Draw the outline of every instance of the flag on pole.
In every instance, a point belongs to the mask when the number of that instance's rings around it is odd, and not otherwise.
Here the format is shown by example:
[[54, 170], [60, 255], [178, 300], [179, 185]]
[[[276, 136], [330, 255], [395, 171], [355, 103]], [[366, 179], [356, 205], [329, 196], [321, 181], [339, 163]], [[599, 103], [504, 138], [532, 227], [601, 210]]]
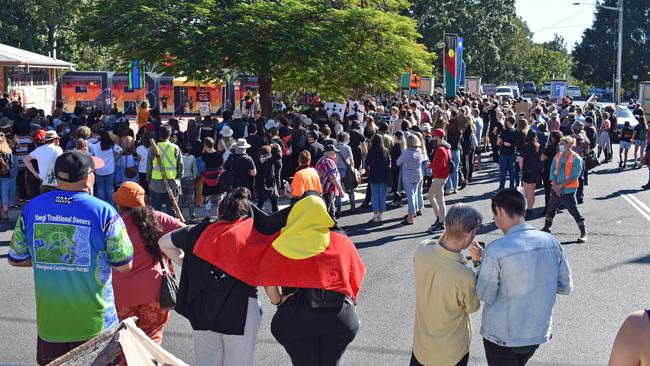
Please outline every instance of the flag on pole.
[[465, 86], [466, 67], [466, 65], [464, 61], [461, 62], [461, 63], [459, 83], [459, 86]]
[[458, 36], [455, 34], [444, 34], [444, 70], [445, 92], [445, 98], [454, 98], [456, 95], [457, 79], [457, 44]]
[[463, 54], [464, 46], [464, 40], [462, 37], [458, 37], [457, 40], [457, 80], [456, 78], [457, 87], [459, 87], [463, 85], [462, 74]]
[[129, 63], [129, 89], [133, 90], [144, 89], [144, 73], [141, 69], [141, 65], [137, 59], [132, 59]]

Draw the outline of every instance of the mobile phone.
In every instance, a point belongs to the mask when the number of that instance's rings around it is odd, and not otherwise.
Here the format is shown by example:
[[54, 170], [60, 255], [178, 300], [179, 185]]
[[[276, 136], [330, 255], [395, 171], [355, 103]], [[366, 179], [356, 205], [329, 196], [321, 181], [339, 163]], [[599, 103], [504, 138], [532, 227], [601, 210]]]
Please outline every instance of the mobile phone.
[[485, 249], [486, 243], [484, 242], [478, 241], [479, 246], [483, 247], [481, 248], [484, 249]]

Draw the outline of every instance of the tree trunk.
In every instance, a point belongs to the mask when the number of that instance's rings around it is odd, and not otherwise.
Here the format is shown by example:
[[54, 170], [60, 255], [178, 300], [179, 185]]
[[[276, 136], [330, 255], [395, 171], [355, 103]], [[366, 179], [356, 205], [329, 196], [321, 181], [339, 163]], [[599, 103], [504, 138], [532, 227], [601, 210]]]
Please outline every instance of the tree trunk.
[[273, 114], [272, 88], [272, 77], [269, 75], [258, 75], [259, 93], [260, 99], [260, 103], [262, 116], [269, 118], [271, 118]]
[[57, 41], [58, 29], [59, 29], [58, 25], [49, 25], [48, 28], [48, 44], [50, 51], [50, 57], [54, 58], [55, 60], [57, 57]]

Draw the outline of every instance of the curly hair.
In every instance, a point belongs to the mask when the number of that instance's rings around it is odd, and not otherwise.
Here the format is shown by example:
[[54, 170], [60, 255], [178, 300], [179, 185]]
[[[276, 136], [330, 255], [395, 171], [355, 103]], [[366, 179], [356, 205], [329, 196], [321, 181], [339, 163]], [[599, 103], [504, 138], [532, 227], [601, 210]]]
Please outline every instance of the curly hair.
[[159, 261], [162, 257], [160, 249], [158, 246], [158, 241], [163, 234], [163, 228], [162, 226], [155, 216], [153, 208], [149, 206], [139, 207], [131, 209], [130, 214], [144, 242], [145, 250], [154, 257], [155, 261]]

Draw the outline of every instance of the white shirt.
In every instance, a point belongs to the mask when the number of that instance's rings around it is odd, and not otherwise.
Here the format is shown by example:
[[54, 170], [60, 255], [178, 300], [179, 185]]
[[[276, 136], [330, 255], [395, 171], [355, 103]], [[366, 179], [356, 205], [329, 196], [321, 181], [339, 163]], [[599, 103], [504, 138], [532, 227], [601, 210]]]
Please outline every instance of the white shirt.
[[56, 186], [57, 182], [54, 173], [54, 167], [56, 159], [59, 156], [63, 154], [62, 148], [53, 144], [44, 144], [33, 151], [28, 155], [37, 161], [39, 173], [43, 185]]
[[104, 161], [104, 166], [100, 169], [96, 170], [95, 174], [101, 176], [112, 174], [115, 172], [115, 155], [120, 153], [122, 150], [118, 145], [114, 145], [112, 149], [106, 150], [101, 150], [101, 142], [98, 142], [94, 145], [95, 147], [96, 156], [100, 158]]
[[148, 156], [148, 149], [143, 145], [141, 145], [137, 147], [136, 152], [139, 158], [138, 171], [140, 173], [146, 173], [147, 160]]

